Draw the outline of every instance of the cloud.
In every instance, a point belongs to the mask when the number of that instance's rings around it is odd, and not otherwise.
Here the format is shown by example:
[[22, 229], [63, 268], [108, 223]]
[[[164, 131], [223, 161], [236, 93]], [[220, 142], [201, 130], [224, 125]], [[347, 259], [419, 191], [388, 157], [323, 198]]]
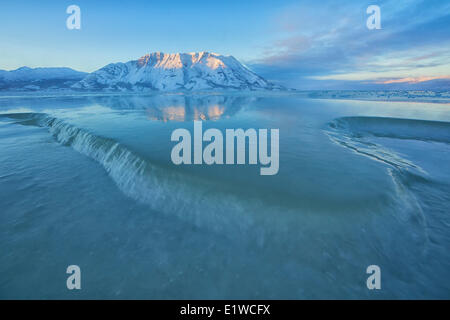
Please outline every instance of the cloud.
[[431, 77], [427, 77], [423, 76], [425, 77], [411, 77], [396, 79], [392, 79], [383, 81], [375, 82], [378, 84], [382, 84], [401, 83], [408, 83], [412, 84], [415, 83], [419, 83], [432, 80], [443, 79], [449, 79], [450, 81], [450, 76], [443, 76]]
[[441, 77], [450, 74], [450, 8], [449, 1], [430, 1], [420, 0], [402, 1], [390, 0], [380, 1], [382, 30], [367, 30], [366, 25], [366, 8], [372, 2], [360, 1], [328, 1], [323, 2], [313, 1], [305, 1], [298, 5], [287, 7], [275, 14], [272, 22], [276, 37], [270, 44], [262, 49], [262, 58], [245, 62], [254, 70], [269, 79], [295, 87], [304, 86], [308, 79], [323, 80], [349, 80], [362, 81], [378, 79], [392, 79], [430, 77]]

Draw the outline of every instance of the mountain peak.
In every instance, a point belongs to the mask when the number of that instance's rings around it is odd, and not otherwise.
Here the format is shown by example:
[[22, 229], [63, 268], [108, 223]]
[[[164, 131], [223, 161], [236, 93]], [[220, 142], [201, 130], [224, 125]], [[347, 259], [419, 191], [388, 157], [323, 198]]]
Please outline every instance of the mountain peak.
[[256, 74], [244, 66], [233, 57], [205, 51], [200, 52], [176, 53], [153, 52], [146, 54], [135, 60], [123, 63], [110, 64], [94, 72], [78, 83], [72, 88], [87, 90], [130, 91], [187, 91], [219, 89], [250, 90], [277, 90], [281, 89]]
[[12, 70], [13, 72], [22, 71], [29, 71], [33, 70], [32, 68], [25, 66], [21, 66], [23, 67], [20, 67], [14, 70]]
[[226, 67], [221, 58], [222, 56], [218, 54], [201, 51], [202, 52], [178, 53], [171, 53], [155, 52], [147, 54], [139, 58], [137, 62], [140, 67], [144, 66], [151, 65], [155, 68], [174, 69], [179, 69], [185, 67], [191, 67], [196, 64], [203, 62], [207, 64], [211, 68], [216, 69], [220, 67]]

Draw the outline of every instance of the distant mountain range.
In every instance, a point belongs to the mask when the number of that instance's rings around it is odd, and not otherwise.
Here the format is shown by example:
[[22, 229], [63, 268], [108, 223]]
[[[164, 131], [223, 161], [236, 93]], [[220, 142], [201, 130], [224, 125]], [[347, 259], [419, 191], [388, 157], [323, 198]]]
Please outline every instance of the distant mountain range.
[[166, 54], [159, 51], [125, 63], [112, 63], [90, 74], [76, 71], [69, 68], [39, 68], [33, 69], [24, 67], [11, 71], [0, 70], [0, 90], [11, 90], [30, 91], [66, 89], [80, 91], [122, 91], [126, 92], [167, 91], [231, 90], [274, 90], [279, 91], [285, 88], [274, 84], [257, 75], [233, 57], [206, 52]]
[[9, 90], [30, 91], [58, 89], [67, 89], [87, 76], [88, 73], [81, 72], [68, 68], [35, 68], [21, 67], [21, 68], [11, 71], [0, 70], [0, 90], [5, 91]]
[[[111, 63], [91, 73], [80, 72], [69, 68], [33, 68], [23, 67], [10, 71], [0, 70], [0, 91], [45, 91], [117, 92], [198, 91], [276, 91], [291, 90], [270, 82], [249, 69], [232, 56], [226, 56], [214, 53], [206, 52], [168, 54], [159, 52], [143, 55], [141, 58], [124, 63]], [[446, 91], [450, 90], [450, 80], [444, 78], [412, 83], [395, 81], [388, 83], [353, 81], [324, 81], [312, 80], [305, 84], [305, 89], [332, 90], [343, 90], [347, 88], [353, 90], [427, 90]]]

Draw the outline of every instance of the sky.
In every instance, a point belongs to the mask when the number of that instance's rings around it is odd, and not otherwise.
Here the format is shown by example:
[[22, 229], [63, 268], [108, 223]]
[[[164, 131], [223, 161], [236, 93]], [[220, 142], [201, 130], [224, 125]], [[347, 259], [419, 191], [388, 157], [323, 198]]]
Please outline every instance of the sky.
[[[157, 1], [73, 0], [43, 1], [1, 0], [0, 13], [0, 69], [11, 70], [24, 66], [33, 67], [69, 67], [81, 71], [91, 72], [109, 63], [134, 60], [147, 53], [157, 51], [169, 53], [203, 51], [232, 55], [263, 77], [286, 86], [301, 89], [358, 89], [384, 85], [417, 84], [433, 81], [450, 81], [450, 1], [446, 0], [334, 0], [292, 1], [272, 0], [210, 1], [185, 0]], [[81, 8], [81, 30], [69, 30], [66, 26], [66, 8], [73, 3]], [[370, 15], [365, 11], [369, 5], [379, 5], [381, 14], [381, 29], [368, 30], [366, 22]]]

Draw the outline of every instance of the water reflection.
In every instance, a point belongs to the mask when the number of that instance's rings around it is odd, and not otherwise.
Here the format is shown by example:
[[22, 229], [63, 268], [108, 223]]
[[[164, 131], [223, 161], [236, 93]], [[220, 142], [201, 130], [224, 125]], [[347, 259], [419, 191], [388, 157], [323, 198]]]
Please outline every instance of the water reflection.
[[59, 110], [63, 104], [65, 112], [69, 112], [76, 113], [81, 111], [86, 112], [94, 110], [101, 111], [106, 108], [118, 111], [137, 110], [141, 110], [145, 112], [146, 117], [150, 120], [168, 122], [170, 121], [217, 120], [231, 117], [247, 106], [262, 98], [254, 96], [224, 95], [183, 95], [172, 94], [168, 95], [126, 95], [66, 96], [44, 97], [18, 97], [14, 99], [0, 99], [0, 110], [8, 110], [22, 108], [27, 108], [36, 112], [45, 112]]
[[107, 99], [103, 99], [102, 104], [113, 109], [126, 109], [131, 110], [144, 109], [149, 120], [168, 122], [169, 121], [216, 120], [231, 117], [244, 107], [258, 98], [253, 97], [233, 96], [222, 96], [218, 95], [204, 96], [161, 95], [156, 96], [113, 97]]

